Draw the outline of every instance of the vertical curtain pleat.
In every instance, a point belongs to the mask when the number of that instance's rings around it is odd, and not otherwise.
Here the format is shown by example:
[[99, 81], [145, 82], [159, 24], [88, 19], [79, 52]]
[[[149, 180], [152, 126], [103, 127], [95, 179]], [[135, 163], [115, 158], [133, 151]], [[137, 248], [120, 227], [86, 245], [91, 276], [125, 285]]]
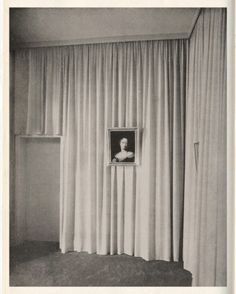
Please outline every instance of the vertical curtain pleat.
[[[14, 98], [14, 131], [17, 135], [26, 133], [26, 128], [28, 116], [28, 105], [29, 101], [28, 100], [29, 76], [29, 51], [21, 49], [16, 51], [13, 53], [14, 67], [14, 86], [13, 90]], [[19, 87], [18, 92], [15, 88]]]
[[[187, 103], [186, 134], [185, 198], [184, 221], [184, 258], [185, 268], [193, 272], [193, 284], [201, 286], [226, 286], [226, 280], [226, 60], [225, 56], [226, 40], [226, 11], [222, 9], [203, 9], [190, 39], [189, 58]], [[197, 163], [194, 151], [194, 143], [199, 143], [199, 159]]]
[[[29, 85], [27, 134], [63, 134], [63, 157], [62, 180], [61, 215], [60, 246], [63, 253], [72, 250], [94, 252], [101, 254], [128, 254], [142, 257], [148, 260], [154, 259], [179, 260], [182, 241], [182, 214], [184, 183], [183, 176], [184, 170], [185, 106], [186, 40], [173, 40], [169, 41], [151, 41], [71, 46], [66, 47], [29, 49], [29, 62], [30, 74]], [[107, 127], [140, 127], [140, 133], [140, 164], [136, 166], [107, 166], [108, 140]]]
[[[226, 286], [226, 82], [226, 11], [222, 9], [202, 9], [190, 40], [148, 41], [26, 49], [16, 50], [15, 55], [16, 79], [20, 80], [22, 89], [28, 85], [26, 98], [22, 97], [25, 107], [20, 107], [20, 102], [16, 93], [16, 108], [21, 110], [16, 118], [15, 127], [17, 133], [25, 133], [29, 135], [62, 135], [62, 155], [60, 214], [60, 246], [63, 253], [72, 250], [94, 252], [101, 254], [116, 254], [126, 253], [147, 259], [182, 260], [182, 253], [185, 267], [193, 273], [193, 285], [208, 286]], [[140, 127], [140, 136], [139, 143], [140, 153], [139, 166], [107, 166], [108, 142], [107, 127]], [[19, 68], [25, 67], [27, 74], [21, 78]]]
[[63, 91], [62, 87], [63, 81], [62, 74], [63, 74], [61, 49], [55, 48], [52, 50], [43, 50], [35, 49], [29, 50], [29, 71], [28, 94], [28, 105], [26, 133], [29, 134], [44, 134], [48, 135], [52, 134], [57, 135], [62, 133], [62, 107]]

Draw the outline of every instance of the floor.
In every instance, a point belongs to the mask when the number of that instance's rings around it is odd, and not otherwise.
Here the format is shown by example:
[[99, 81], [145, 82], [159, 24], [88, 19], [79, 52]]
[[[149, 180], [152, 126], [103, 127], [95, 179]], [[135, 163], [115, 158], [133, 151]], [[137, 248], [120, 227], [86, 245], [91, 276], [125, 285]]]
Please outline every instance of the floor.
[[181, 263], [161, 261], [146, 261], [141, 258], [131, 256], [124, 254], [120, 255], [106, 256], [81, 252], [71, 252], [64, 254], [59, 251], [58, 243], [48, 242], [27, 242], [22, 245], [10, 249], [10, 286], [191, 286], [192, 277], [190, 272], [184, 270]]

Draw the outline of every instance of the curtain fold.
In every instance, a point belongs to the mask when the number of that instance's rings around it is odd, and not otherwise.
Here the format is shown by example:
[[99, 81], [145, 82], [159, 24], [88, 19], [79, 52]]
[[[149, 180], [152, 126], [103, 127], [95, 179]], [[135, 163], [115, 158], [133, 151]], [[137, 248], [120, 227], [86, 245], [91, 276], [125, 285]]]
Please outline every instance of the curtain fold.
[[[53, 50], [45, 50], [44, 54], [38, 54], [38, 50], [29, 50], [28, 54], [29, 56], [29, 65], [28, 108], [27, 123], [26, 134], [61, 134], [61, 130], [62, 94], [61, 87], [63, 80], [63, 72], [61, 69], [61, 50], [56, 48]], [[53, 58], [56, 62], [50, 62]]]
[[[227, 230], [226, 221], [226, 126], [226, 9], [203, 9], [191, 37], [189, 47], [189, 57], [186, 118], [186, 150], [185, 183], [184, 230], [184, 267], [193, 273], [193, 285], [204, 286], [226, 286], [226, 234]], [[198, 144], [198, 148], [194, 150], [194, 144]]]
[[[95, 252], [99, 254], [117, 254], [126, 253], [147, 259], [184, 260], [184, 267], [193, 273], [193, 285], [204, 286], [226, 286], [226, 97], [226, 9], [202, 9], [190, 40], [147, 41], [85, 45], [45, 48], [23, 49], [15, 51], [15, 78], [22, 89], [21, 93], [15, 93], [15, 110], [17, 114], [15, 122], [15, 133], [33, 135], [62, 135], [62, 155], [60, 217], [60, 247], [63, 253], [72, 250]], [[107, 127], [140, 127], [140, 164], [136, 166], [108, 166], [106, 161], [108, 149]], [[27, 92], [26, 97], [21, 94]]]
[[[30, 74], [29, 84], [27, 134], [63, 134], [63, 155], [60, 245], [63, 253], [72, 250], [94, 252], [101, 254], [117, 254], [126, 253], [148, 259], [180, 260], [182, 256], [182, 227], [184, 180], [185, 107], [187, 40], [171, 40], [167, 41], [149, 41], [71, 46], [65, 47], [28, 49]], [[140, 136], [140, 166], [108, 166], [106, 161], [108, 149], [107, 132], [108, 127], [139, 127], [141, 131]]]

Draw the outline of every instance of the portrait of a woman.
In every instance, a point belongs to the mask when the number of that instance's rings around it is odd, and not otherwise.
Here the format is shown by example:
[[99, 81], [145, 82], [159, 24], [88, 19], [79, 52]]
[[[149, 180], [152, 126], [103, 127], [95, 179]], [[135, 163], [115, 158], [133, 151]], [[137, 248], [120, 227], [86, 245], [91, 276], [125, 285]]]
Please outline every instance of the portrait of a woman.
[[138, 153], [137, 143], [138, 137], [138, 128], [109, 128], [108, 131], [109, 152], [108, 155], [109, 164], [112, 165], [137, 165]]
[[128, 139], [124, 137], [119, 141], [120, 148], [120, 152], [117, 153], [112, 160], [113, 164], [115, 162], [134, 162], [134, 157], [135, 159], [134, 152], [128, 150]]

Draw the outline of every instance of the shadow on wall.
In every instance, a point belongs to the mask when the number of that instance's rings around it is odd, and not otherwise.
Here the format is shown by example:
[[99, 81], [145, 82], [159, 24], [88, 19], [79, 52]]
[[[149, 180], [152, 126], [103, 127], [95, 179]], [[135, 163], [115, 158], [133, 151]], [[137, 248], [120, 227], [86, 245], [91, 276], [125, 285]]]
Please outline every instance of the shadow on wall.
[[51, 242], [25, 241], [24, 243], [19, 246], [14, 246], [10, 248], [10, 272], [12, 272], [17, 265], [25, 262], [29, 262], [36, 259], [47, 256], [51, 254], [59, 251], [59, 243], [57, 242]]

